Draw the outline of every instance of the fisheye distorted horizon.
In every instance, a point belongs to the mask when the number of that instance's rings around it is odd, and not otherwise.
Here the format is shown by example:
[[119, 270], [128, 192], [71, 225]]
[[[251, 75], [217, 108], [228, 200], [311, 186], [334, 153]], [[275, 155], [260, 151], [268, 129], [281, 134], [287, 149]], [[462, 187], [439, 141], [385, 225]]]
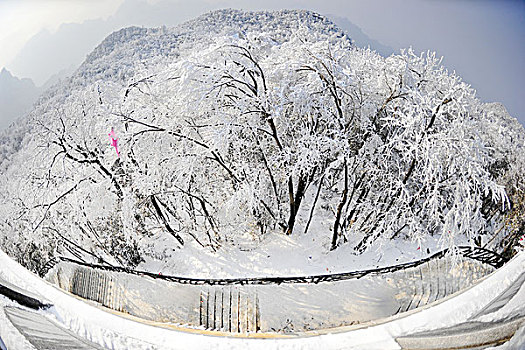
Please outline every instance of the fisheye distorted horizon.
[[130, 25], [153, 27], [162, 25], [173, 26], [209, 11], [224, 8], [235, 8], [253, 10], [307, 9], [331, 16], [339, 26], [345, 27], [345, 21], [360, 28], [367, 38], [399, 52], [400, 48], [412, 47], [417, 51], [436, 51], [447, 68], [456, 72], [477, 90], [479, 97], [486, 102], [502, 102], [513, 116], [525, 125], [525, 102], [521, 95], [521, 85], [525, 75], [525, 44], [523, 39], [525, 32], [525, 3], [521, 1], [449, 1], [445, 0], [365, 1], [320, 1], [316, 0], [300, 1], [289, 0], [275, 1], [209, 0], [186, 1], [180, 0], [126, 0], [108, 1], [104, 0], [67, 2], [58, 0], [39, 1], [27, 0], [18, 1], [6, 0], [0, 2], [0, 68], [5, 67], [14, 75], [21, 78], [30, 78], [38, 85], [43, 85], [52, 75], [79, 65], [88, 53], [111, 32]]

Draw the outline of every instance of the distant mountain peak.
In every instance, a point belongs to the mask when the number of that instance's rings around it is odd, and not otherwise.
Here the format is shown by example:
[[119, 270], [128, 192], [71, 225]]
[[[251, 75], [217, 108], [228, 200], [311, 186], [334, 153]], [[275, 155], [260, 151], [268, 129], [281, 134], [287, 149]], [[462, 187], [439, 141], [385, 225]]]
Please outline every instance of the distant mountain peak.
[[23, 78], [21, 79], [15, 76], [4, 67], [0, 72], [0, 129], [5, 128], [15, 120], [23, 115], [30, 110], [40, 93], [40, 89], [36, 87], [31, 79], [27, 78]]
[[0, 72], [0, 79], [9, 79], [13, 78], [12, 74], [4, 67]]
[[34, 82], [29, 78], [20, 78], [12, 74], [9, 70], [4, 67], [0, 72], [0, 80], [4, 83], [17, 84], [21, 83], [26, 85], [30, 87], [35, 87]]

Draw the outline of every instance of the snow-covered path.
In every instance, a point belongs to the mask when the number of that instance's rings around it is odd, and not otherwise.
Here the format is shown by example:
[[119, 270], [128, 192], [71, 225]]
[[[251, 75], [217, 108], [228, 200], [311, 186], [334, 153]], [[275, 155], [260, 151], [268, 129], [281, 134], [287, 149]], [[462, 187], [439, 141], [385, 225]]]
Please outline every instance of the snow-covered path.
[[493, 316], [496, 312], [502, 309], [514, 299], [524, 285], [525, 279], [525, 271], [506, 290], [488, 304], [477, 314], [473, 316], [466, 322], [449, 327], [439, 329], [432, 331], [421, 332], [402, 337], [396, 338], [396, 341], [401, 345], [403, 349], [418, 349], [423, 348], [432, 349], [465, 348], [474, 344], [489, 344], [497, 340], [495, 334], [501, 340], [505, 340], [511, 338], [516, 331], [525, 324], [525, 315], [517, 309], [512, 311], [499, 319], [495, 323]]
[[[87, 302], [62, 291], [29, 272], [0, 251], [0, 277], [8, 282], [53, 302], [55, 306], [45, 311], [39, 311], [40, 315], [66, 328], [80, 337], [110, 349], [185, 349], [189, 348], [204, 349], [272, 349], [344, 349], [401, 349], [396, 338], [423, 332], [428, 332], [469, 322], [483, 322], [489, 324], [499, 324], [525, 316], [525, 290], [523, 274], [525, 270], [525, 253], [520, 253], [506, 265], [473, 287], [449, 297], [439, 302], [389, 318], [372, 322], [362, 325], [342, 327], [284, 337], [265, 338], [222, 336], [214, 336], [207, 332], [197, 330], [185, 331], [169, 325], [143, 321], [135, 318], [105, 310], [93, 303]], [[0, 334], [8, 349], [19, 349], [17, 342], [23, 341], [6, 316], [6, 311], [0, 312]], [[13, 303], [2, 297], [0, 304], [13, 306]], [[513, 341], [523, 345], [523, 338]]]
[[3, 309], [9, 320], [13, 325], [32, 345], [38, 349], [42, 349], [49, 350], [54, 349], [58, 350], [63, 349], [89, 350], [96, 349], [101, 349], [100, 347], [79, 337], [59, 326], [48, 318], [43, 315], [20, 308], [8, 306]]

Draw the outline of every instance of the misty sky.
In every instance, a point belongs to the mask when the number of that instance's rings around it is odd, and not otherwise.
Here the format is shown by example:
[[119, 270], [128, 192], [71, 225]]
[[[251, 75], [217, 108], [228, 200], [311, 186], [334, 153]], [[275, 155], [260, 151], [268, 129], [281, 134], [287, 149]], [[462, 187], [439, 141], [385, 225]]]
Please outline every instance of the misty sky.
[[111, 32], [125, 26], [134, 25], [145, 26], [174, 25], [211, 10], [222, 8], [239, 8], [252, 10], [307, 9], [337, 18], [335, 22], [344, 27], [343, 22], [347, 20], [360, 27], [367, 36], [395, 50], [411, 46], [417, 51], [433, 50], [445, 58], [444, 63], [449, 70], [454, 70], [476, 89], [480, 98], [486, 102], [497, 101], [504, 103], [510, 113], [525, 125], [525, 96], [523, 92], [525, 77], [525, 0], [307, 0], [303, 1], [285, 0], [252, 1], [244, 0], [163, 0], [0, 0], [0, 69], [4, 66], [17, 76], [32, 78], [38, 86], [61, 70], [79, 65], [88, 53], [105, 37]]

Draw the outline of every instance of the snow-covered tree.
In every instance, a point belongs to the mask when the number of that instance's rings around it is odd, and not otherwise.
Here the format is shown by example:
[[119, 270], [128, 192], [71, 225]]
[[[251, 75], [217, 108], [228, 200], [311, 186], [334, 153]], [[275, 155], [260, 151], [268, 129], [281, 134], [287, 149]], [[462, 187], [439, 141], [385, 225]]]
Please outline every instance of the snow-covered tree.
[[[4, 174], [1, 209], [5, 218], [2, 245], [23, 257], [39, 248], [41, 265], [46, 258], [65, 253], [134, 267], [145, 254], [163, 260], [169, 249], [194, 244], [215, 251], [223, 246], [261, 240], [271, 231], [293, 236], [307, 234], [331, 239], [327, 250], [349, 243], [360, 254], [373, 244], [385, 245], [393, 239], [425, 240], [429, 236], [440, 237], [443, 246], [453, 247], [459, 237], [489, 240], [501, 226], [510, 204], [516, 209], [523, 192], [515, 179], [523, 175], [523, 160], [513, 151], [500, 175], [496, 169], [507, 147], [491, 130], [501, 118], [487, 119], [486, 107], [475, 97], [475, 91], [457, 76], [446, 71], [434, 53], [416, 54], [410, 50], [385, 58], [372, 51], [353, 47], [349, 39], [325, 19], [307, 12], [249, 13], [221, 10], [174, 29], [151, 30], [132, 28], [113, 34], [91, 54], [78, 72], [64, 85], [39, 104], [31, 116], [31, 128]], [[107, 134], [113, 126], [119, 136], [120, 159], [110, 145]], [[522, 212], [515, 211], [516, 221], [522, 221]]]

